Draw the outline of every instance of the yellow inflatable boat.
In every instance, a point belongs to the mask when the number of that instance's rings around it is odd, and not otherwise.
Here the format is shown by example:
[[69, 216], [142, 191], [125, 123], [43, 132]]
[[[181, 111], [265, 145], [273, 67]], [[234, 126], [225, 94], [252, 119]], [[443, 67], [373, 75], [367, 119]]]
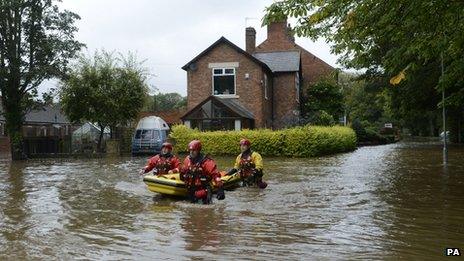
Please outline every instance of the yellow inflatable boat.
[[[187, 196], [187, 189], [184, 182], [180, 180], [179, 174], [177, 173], [175, 174], [170, 174], [162, 175], [158, 176], [149, 174], [144, 176], [143, 180], [146, 185], [150, 191], [162, 194], [169, 195], [185, 197]], [[221, 172], [221, 177], [225, 189], [232, 189], [239, 186], [240, 182], [240, 178], [237, 173], [229, 176], [225, 175], [225, 172]]]

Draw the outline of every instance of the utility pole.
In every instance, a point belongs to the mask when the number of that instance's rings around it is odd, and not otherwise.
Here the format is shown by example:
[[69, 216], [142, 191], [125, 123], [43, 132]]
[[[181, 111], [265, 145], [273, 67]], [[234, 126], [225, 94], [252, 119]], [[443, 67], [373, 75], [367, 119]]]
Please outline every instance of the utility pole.
[[[445, 99], [445, 89], [443, 85], [442, 88], [442, 108], [443, 128], [443, 134], [444, 132], [443, 139], [443, 162], [445, 166], [448, 162], [448, 154], [447, 141], [446, 122], [446, 118]], [[443, 56], [443, 52], [441, 52], [441, 72], [442, 80], [444, 77], [444, 67]]]

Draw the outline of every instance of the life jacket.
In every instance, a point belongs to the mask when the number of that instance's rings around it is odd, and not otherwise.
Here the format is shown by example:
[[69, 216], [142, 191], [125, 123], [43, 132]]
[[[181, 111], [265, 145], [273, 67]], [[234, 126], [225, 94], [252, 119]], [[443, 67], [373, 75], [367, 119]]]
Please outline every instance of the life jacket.
[[193, 188], [191, 187], [199, 188], [203, 188], [207, 187], [210, 183], [211, 181], [211, 177], [205, 174], [202, 166], [204, 162], [208, 159], [209, 159], [207, 156], [199, 155], [200, 158], [194, 162], [193, 163], [193, 159], [189, 158], [186, 176], [184, 182], [186, 184], [187, 188]]
[[158, 175], [161, 175], [166, 174], [171, 170], [172, 162], [173, 155], [171, 154], [161, 155], [160, 153], [159, 158], [159, 159], [156, 164], [155, 168], [157, 172]]
[[240, 176], [243, 180], [243, 178], [247, 178], [253, 174], [255, 170], [255, 165], [252, 158], [252, 151], [248, 151], [250, 152], [245, 152], [241, 154], [241, 158], [239, 164], [240, 172]]

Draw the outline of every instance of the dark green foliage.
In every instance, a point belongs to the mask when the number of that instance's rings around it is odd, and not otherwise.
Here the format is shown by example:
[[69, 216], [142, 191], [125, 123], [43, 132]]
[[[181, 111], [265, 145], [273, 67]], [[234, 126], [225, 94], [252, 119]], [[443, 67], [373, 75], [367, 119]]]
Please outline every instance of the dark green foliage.
[[319, 110], [321, 111], [313, 111], [311, 112], [309, 117], [307, 118], [309, 123], [313, 124], [311, 125], [327, 126], [331, 126], [335, 125], [335, 122], [334, 117], [325, 111], [323, 110]]
[[37, 97], [37, 87], [46, 79], [56, 77], [60, 78], [64, 77], [69, 60], [74, 57], [83, 45], [74, 39], [74, 35], [77, 30], [74, 23], [80, 17], [76, 14], [65, 10], [60, 10], [56, 4], [59, 1], [47, 0], [1, 0], [0, 5], [0, 91], [6, 124], [6, 129], [10, 139], [13, 160], [23, 158], [21, 129], [26, 111], [31, 108], [33, 99]]
[[[328, 1], [310, 0], [288, 0], [275, 2], [268, 7], [263, 22], [267, 23], [287, 17], [297, 18], [297, 22], [293, 30], [297, 35], [315, 38], [323, 37], [332, 44], [332, 52], [341, 55], [339, 62], [347, 68], [363, 69], [365, 84], [380, 83], [383, 90], [377, 92], [386, 95], [390, 116], [394, 116], [400, 124], [409, 129], [415, 134], [437, 134], [440, 122], [441, 90], [446, 90], [446, 104], [451, 128], [458, 132], [464, 127], [462, 120], [464, 112], [464, 49], [464, 1], [432, 1], [410, 0], [405, 1], [341, 0]], [[374, 106], [374, 111], [366, 111], [364, 118], [379, 118], [382, 113]], [[402, 71], [406, 78], [393, 87], [389, 82], [390, 79], [400, 74]], [[444, 67], [443, 76], [440, 67], [442, 59]], [[458, 134], [453, 137], [464, 136]]]
[[338, 119], [342, 115], [343, 111], [343, 95], [341, 91], [341, 87], [334, 82], [327, 79], [324, 79], [320, 81], [310, 86], [309, 86], [306, 97], [306, 100], [304, 104], [303, 109], [304, 114], [310, 115], [314, 113], [318, 113], [324, 120], [330, 116], [334, 119]]
[[185, 108], [187, 104], [187, 98], [182, 96], [178, 93], [159, 93], [154, 95], [147, 98], [147, 106], [146, 106], [149, 110], [158, 111], [166, 111]]
[[60, 92], [60, 101], [64, 111], [71, 121], [77, 122], [86, 121], [97, 123], [101, 130], [98, 145], [98, 150], [101, 151], [101, 143], [104, 128], [109, 127], [113, 130], [119, 126], [124, 126], [130, 121], [137, 117], [144, 104], [144, 98], [146, 97], [147, 89], [145, 82], [146, 78], [146, 74], [137, 61], [134, 56], [116, 58], [113, 53], [104, 52], [95, 54], [93, 58], [82, 57], [73, 69], [72, 73], [69, 76], [63, 83]]

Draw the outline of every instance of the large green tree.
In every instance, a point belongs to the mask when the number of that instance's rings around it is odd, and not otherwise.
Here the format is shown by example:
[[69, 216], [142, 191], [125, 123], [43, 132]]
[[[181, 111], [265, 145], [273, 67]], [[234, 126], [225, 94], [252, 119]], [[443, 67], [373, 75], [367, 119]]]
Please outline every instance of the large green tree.
[[156, 111], [167, 111], [169, 110], [185, 108], [187, 104], [187, 98], [178, 93], [158, 93], [151, 96], [147, 97], [146, 109]]
[[332, 117], [334, 120], [338, 120], [343, 114], [343, 96], [341, 87], [335, 80], [330, 78], [326, 78], [319, 81], [311, 85], [308, 89], [306, 94], [304, 103], [302, 107], [302, 114], [307, 117], [316, 116], [316, 118], [318, 114], [323, 114], [325, 113]]
[[104, 51], [100, 52], [96, 52], [93, 57], [81, 57], [77, 63], [73, 68], [68, 78], [62, 84], [59, 94], [60, 102], [64, 111], [71, 121], [76, 122], [88, 121], [93, 123], [97, 123], [100, 129], [100, 135], [98, 140], [97, 149], [100, 153], [102, 150], [102, 140], [105, 128], [110, 127], [113, 131], [117, 126], [125, 125], [130, 121], [137, 117], [144, 104], [147, 91], [146, 79], [147, 75], [146, 71], [141, 67], [141, 63], [132, 55], [125, 57], [121, 55], [117, 57], [112, 53]]
[[[464, 28], [464, 1], [432, 1], [410, 0], [401, 1], [351, 0], [331, 0], [327, 1], [311, 0], [289, 0], [276, 2], [267, 8], [267, 13], [264, 19], [265, 23], [287, 17], [298, 18], [293, 30], [296, 34], [314, 39], [323, 37], [332, 44], [332, 52], [341, 55], [340, 61], [345, 67], [365, 70], [366, 76], [384, 80], [385, 87], [389, 85], [389, 80], [396, 77], [396, 95], [392, 98], [406, 101], [410, 96], [402, 94], [414, 93], [414, 89], [419, 89], [419, 96], [426, 96], [430, 88], [435, 89], [431, 96], [417, 101], [409, 98], [409, 102], [417, 110], [417, 114], [426, 112], [420, 104], [423, 100], [435, 101], [435, 111], [441, 89], [445, 89], [447, 94], [446, 104], [451, 107], [450, 116], [455, 119], [461, 118], [464, 106]], [[440, 63], [443, 56], [444, 70], [441, 76]], [[417, 80], [427, 83], [419, 86]], [[429, 75], [438, 75], [433, 80]], [[406, 112], [408, 107], [399, 109]]]
[[1, 98], [6, 124], [6, 129], [10, 138], [11, 148], [11, 155], [13, 160], [24, 158], [23, 152], [21, 130], [26, 110], [31, 106], [31, 100], [37, 96], [37, 87], [46, 79], [63, 76], [69, 61], [81, 49], [82, 44], [74, 39], [74, 34], [77, 30], [74, 24], [75, 20], [79, 19], [78, 15], [69, 11], [61, 11], [53, 0], [0, 0], [0, 86]]

